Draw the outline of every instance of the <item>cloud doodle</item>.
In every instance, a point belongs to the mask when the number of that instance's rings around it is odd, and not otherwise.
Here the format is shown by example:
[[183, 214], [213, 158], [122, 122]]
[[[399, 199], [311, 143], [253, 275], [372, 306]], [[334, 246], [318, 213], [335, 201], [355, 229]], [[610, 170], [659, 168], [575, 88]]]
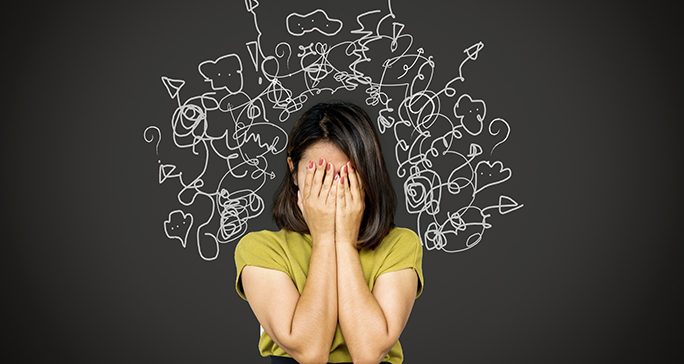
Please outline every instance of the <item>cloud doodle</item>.
[[330, 18], [325, 11], [321, 9], [318, 9], [307, 14], [303, 15], [295, 13], [288, 15], [286, 19], [287, 29], [290, 34], [296, 36], [301, 36], [307, 33], [315, 31], [327, 36], [335, 36], [342, 28], [343, 22], [339, 20]]
[[[416, 226], [425, 249], [452, 253], [465, 251], [480, 243], [491, 224], [487, 221], [494, 213], [507, 214], [524, 206], [501, 191], [503, 183], [511, 178], [513, 171], [493, 156], [494, 150], [508, 139], [511, 127], [502, 117], [489, 120], [485, 101], [469, 94], [464, 72], [465, 65], [477, 60], [485, 45], [478, 41], [466, 47], [453, 77], [443, 82], [433, 78], [437, 62], [417, 45], [405, 24], [397, 19], [389, 0], [386, 8], [360, 12], [350, 27], [319, 8], [303, 15], [293, 12], [282, 18], [288, 34], [262, 32], [258, 17], [259, 1], [249, 0], [245, 2], [246, 14], [254, 19], [256, 38], [245, 43], [244, 51], [222, 55], [199, 63], [198, 70], [209, 88], [200, 94], [185, 96], [185, 80], [162, 76], [161, 80], [170, 98], [177, 104], [167, 131], [176, 148], [190, 151], [195, 159], [203, 162], [198, 172], [181, 171], [176, 162], [158, 159], [159, 183], [178, 183], [177, 202], [184, 206], [170, 212], [163, 226], [167, 237], [180, 240], [183, 247], [193, 243], [202, 259], [210, 261], [219, 257], [220, 245], [236, 241], [247, 232], [250, 220], [262, 214], [265, 207], [262, 188], [277, 178], [270, 163], [280, 163], [287, 144], [290, 117], [303, 108], [311, 96], [351, 92], [362, 94], [368, 107], [377, 109], [376, 124], [381, 137], [391, 141], [397, 168], [394, 172], [403, 182], [402, 191], [406, 211], [416, 217]], [[156, 155], [162, 131], [156, 126], [148, 126], [144, 132], [145, 141], [155, 144]], [[246, 83], [259, 90], [248, 95]], [[243, 60], [250, 60], [253, 67], [243, 68]]]
[[230, 54], [222, 56], [215, 60], [210, 60], [200, 63], [198, 67], [200, 73], [206, 81], [210, 83], [213, 90], [219, 90], [224, 89], [231, 95], [235, 94], [241, 91], [243, 87], [242, 68], [242, 63], [239, 57], [234, 54]]

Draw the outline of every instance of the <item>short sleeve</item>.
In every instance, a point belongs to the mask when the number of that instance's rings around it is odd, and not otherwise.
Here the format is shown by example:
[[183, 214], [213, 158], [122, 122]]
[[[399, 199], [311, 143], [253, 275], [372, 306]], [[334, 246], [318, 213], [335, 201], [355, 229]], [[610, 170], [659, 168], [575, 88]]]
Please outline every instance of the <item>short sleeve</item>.
[[424, 287], [424, 280], [422, 268], [423, 249], [420, 237], [413, 231], [405, 227], [402, 232], [394, 243], [391, 249], [388, 253], [378, 273], [378, 276], [383, 273], [395, 271], [408, 268], [413, 268], [418, 277], [418, 286], [416, 299], [421, 295]]
[[273, 238], [268, 236], [263, 232], [250, 232], [242, 237], [236, 246], [234, 256], [236, 271], [235, 289], [237, 293], [243, 300], [247, 301], [240, 278], [243, 269], [246, 265], [250, 265], [282, 271], [291, 276], [289, 272], [288, 265], [285, 257], [285, 253]]

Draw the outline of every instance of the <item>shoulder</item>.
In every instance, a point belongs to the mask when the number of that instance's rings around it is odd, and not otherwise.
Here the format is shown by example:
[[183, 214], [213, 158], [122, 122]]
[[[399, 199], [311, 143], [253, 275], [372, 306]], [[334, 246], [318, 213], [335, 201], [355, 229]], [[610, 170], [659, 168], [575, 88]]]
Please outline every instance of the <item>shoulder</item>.
[[415, 244], [422, 245], [421, 240], [418, 234], [413, 230], [406, 227], [394, 226], [388, 235], [392, 237], [393, 240], [398, 241], [406, 242]]
[[282, 252], [294, 250], [300, 250], [304, 242], [308, 242], [311, 245], [310, 239], [307, 235], [285, 229], [281, 229], [276, 231], [263, 229], [264, 230], [252, 231], [242, 236], [238, 242], [236, 247], [236, 251], [239, 249], [263, 249]]
[[245, 265], [254, 265], [281, 270], [287, 272], [291, 255], [285, 236], [286, 232], [282, 230], [277, 231], [265, 230], [248, 232], [240, 239], [235, 248], [234, 255], [235, 262], [238, 269]]
[[251, 231], [242, 236], [238, 244], [245, 242], [260, 241], [269, 241], [278, 235], [279, 231], [274, 231], [263, 229], [265, 230]]
[[264, 249], [273, 250], [283, 246], [285, 238], [285, 233], [283, 230], [275, 231], [263, 229], [265, 230], [253, 231], [249, 232], [241, 237], [236, 246], [236, 250], [241, 249], [257, 250]]
[[413, 230], [407, 227], [395, 226], [390, 231], [385, 237], [380, 245], [383, 250], [408, 250], [412, 251], [418, 249], [422, 249], [422, 243], [418, 234]]

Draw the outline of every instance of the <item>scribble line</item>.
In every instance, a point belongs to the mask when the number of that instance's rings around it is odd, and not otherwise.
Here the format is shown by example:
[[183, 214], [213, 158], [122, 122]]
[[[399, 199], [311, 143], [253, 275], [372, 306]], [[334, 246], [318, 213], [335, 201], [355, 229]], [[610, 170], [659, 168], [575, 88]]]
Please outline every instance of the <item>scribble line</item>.
[[[465, 251], [477, 245], [491, 225], [487, 220], [493, 212], [507, 214], [524, 206], [500, 191], [502, 184], [511, 178], [513, 171], [491, 155], [510, 137], [510, 124], [501, 117], [489, 119], [485, 100], [469, 95], [464, 72], [466, 64], [477, 60], [485, 44], [479, 41], [465, 48], [455, 76], [440, 86], [434, 78], [436, 62], [422, 47], [417, 47], [405, 24], [397, 19], [388, 0], [386, 9], [375, 9], [359, 13], [350, 27], [321, 8], [302, 14], [294, 11], [282, 19], [287, 34], [262, 33], [256, 10], [263, 6], [256, 0], [245, 0], [245, 10], [252, 15], [256, 37], [245, 43], [246, 51], [222, 55], [200, 62], [197, 69], [209, 88], [201, 94], [183, 98], [184, 80], [163, 76], [161, 80], [170, 98], [177, 103], [170, 125], [171, 140], [176, 148], [190, 150], [194, 159], [203, 162], [201, 170], [184, 176], [177, 164], [159, 161], [159, 183], [179, 182], [178, 202], [185, 208], [172, 210], [163, 225], [166, 236], [180, 241], [184, 249], [192, 238], [202, 259], [213, 260], [219, 256], [220, 245], [238, 240], [248, 229], [249, 221], [263, 213], [265, 206], [261, 189], [277, 177], [270, 164], [287, 146], [286, 122], [305, 106], [310, 97], [324, 93], [363, 92], [367, 105], [378, 109], [376, 123], [379, 133], [392, 141], [397, 177], [401, 178], [405, 210], [416, 217], [417, 229], [425, 248], [449, 253]], [[150, 125], [143, 133], [145, 142], [153, 143], [158, 157], [161, 129]], [[251, 95], [244, 91], [245, 81], [255, 81], [259, 91]], [[274, 39], [272, 47], [267, 46], [270, 37]], [[248, 61], [243, 69], [243, 59]]]

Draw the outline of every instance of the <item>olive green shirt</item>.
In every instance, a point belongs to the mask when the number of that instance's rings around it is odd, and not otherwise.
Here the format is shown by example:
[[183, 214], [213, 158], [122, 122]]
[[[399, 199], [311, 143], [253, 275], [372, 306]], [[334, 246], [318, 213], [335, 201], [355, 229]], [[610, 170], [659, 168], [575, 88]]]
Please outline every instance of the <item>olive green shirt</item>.
[[[300, 294], [303, 292], [312, 251], [312, 240], [310, 234], [303, 234], [284, 229], [277, 231], [264, 230], [249, 232], [241, 238], [235, 249], [235, 263], [237, 272], [235, 286], [236, 291], [243, 300], [247, 301], [240, 279], [241, 272], [246, 264], [283, 271], [292, 279]], [[424, 282], [422, 268], [423, 253], [421, 240], [413, 230], [401, 227], [393, 227], [375, 250], [362, 249], [359, 253], [362, 270], [370, 291], [372, 292], [376, 279], [383, 273], [409, 268], [413, 268], [417, 274], [419, 279], [416, 300], [422, 293]], [[353, 362], [338, 324], [332, 343], [328, 361], [333, 363]], [[260, 356], [267, 357], [271, 355], [291, 357], [288, 353], [276, 344], [262, 328], [258, 345]], [[394, 364], [403, 362], [403, 352], [399, 339], [383, 359]]]

